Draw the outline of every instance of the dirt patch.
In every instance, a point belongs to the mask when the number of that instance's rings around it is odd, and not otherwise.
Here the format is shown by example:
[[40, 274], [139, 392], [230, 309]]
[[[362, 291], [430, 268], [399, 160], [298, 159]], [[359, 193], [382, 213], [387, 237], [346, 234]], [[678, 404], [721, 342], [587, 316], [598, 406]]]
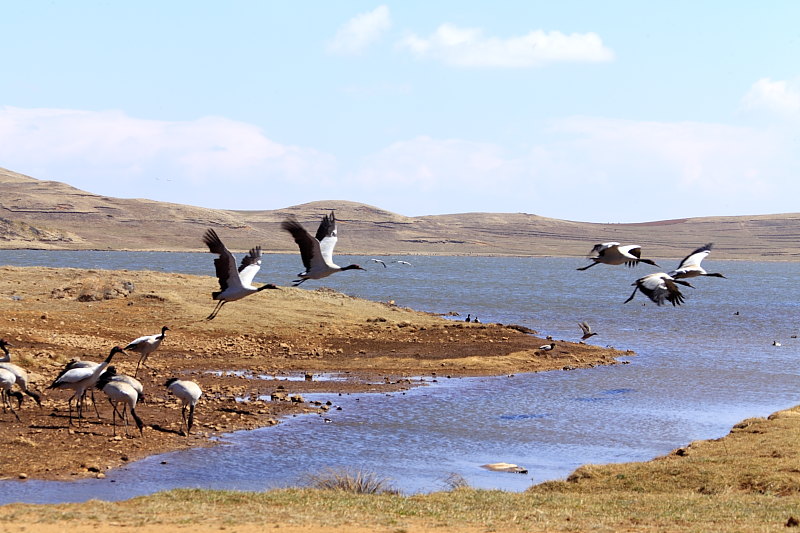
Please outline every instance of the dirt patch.
[[[214, 306], [209, 294], [217, 288], [216, 278], [151, 272], [4, 267], [0, 269], [0, 336], [12, 344], [11, 361], [28, 370], [32, 389], [42, 394], [42, 407], [26, 397], [17, 422], [11, 413], [0, 414], [5, 439], [0, 451], [0, 477], [62, 479], [104, 475], [106, 470], [151, 454], [211, 444], [211, 437], [235, 430], [262, 427], [278, 423], [281, 417], [297, 413], [324, 413], [333, 406], [303, 402], [303, 392], [389, 392], [411, 387], [415, 376], [452, 377], [505, 374], [615, 364], [623, 352], [560, 340], [553, 351], [544, 352], [537, 349], [548, 341], [514, 325], [463, 323], [385, 303], [365, 301], [326, 289], [310, 290], [284, 287], [226, 305], [213, 322], [203, 319]], [[170, 328], [161, 347], [148, 358], [148, 366], [137, 375], [144, 385], [146, 401], [136, 408], [145, 425], [142, 437], [133, 425], [112, 435], [111, 408], [101, 391], [95, 391], [100, 419], [89, 403], [82, 424], [69, 427], [67, 401], [72, 391], [45, 390], [70, 359], [102, 361], [114, 345], [122, 346], [142, 335], [159, 333], [164, 324]], [[180, 405], [162, 386], [170, 376], [196, 380], [205, 391], [197, 409], [195, 430], [189, 437], [179, 435]], [[112, 361], [119, 373], [134, 374], [138, 355], [119, 355]], [[314, 376], [326, 372], [345, 373], [345, 381], [318, 381]], [[286, 373], [309, 377], [287, 382]]]

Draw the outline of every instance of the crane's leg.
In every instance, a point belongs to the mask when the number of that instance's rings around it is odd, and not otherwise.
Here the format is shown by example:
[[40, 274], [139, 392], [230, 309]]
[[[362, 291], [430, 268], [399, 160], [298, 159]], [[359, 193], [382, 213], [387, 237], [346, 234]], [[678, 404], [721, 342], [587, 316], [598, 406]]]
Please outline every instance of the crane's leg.
[[226, 302], [226, 300], [220, 300], [212, 312], [207, 318], [206, 316], [206, 320], [213, 320], [216, 316], [222, 307]]
[[594, 262], [584, 267], [578, 268], [575, 270], [582, 271], [586, 270], [600, 263], [596, 262]]
[[639, 288], [637, 284], [634, 289], [634, 290], [630, 296], [624, 303], [627, 303], [631, 301], [634, 297], [636, 293]]

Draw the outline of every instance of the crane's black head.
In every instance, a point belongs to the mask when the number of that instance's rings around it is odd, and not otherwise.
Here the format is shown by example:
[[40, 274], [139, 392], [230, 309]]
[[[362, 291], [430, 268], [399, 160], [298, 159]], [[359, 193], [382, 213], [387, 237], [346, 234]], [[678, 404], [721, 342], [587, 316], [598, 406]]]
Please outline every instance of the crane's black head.
[[273, 284], [266, 284], [257, 288], [257, 291], [259, 291], [267, 289], [279, 290], [281, 289], [277, 286]]
[[0, 339], [0, 350], [1, 348], [4, 352], [8, 353], [7, 347], [12, 347], [13, 345], [7, 342], [3, 339]]
[[174, 377], [166, 380], [164, 384], [165, 387], [168, 387], [178, 380], [179, 379]]
[[719, 273], [709, 273], [705, 276], [716, 277], [727, 279], [723, 274]]
[[166, 326], [163, 326], [162, 329], [161, 333], [162, 335], [163, 336], [165, 332], [170, 330], [170, 328]]
[[106, 362], [110, 362], [114, 355], [115, 355], [119, 353], [125, 353], [123, 349], [119, 346], [114, 346], [116, 347], [113, 347], [109, 355], [106, 359]]
[[351, 264], [341, 269], [342, 271], [347, 270], [356, 270], [354, 269], [363, 270], [367, 270], [355, 264]]
[[644, 263], [649, 264], [656, 267], [660, 268], [654, 261], [647, 259], [639, 259], [639, 261]]

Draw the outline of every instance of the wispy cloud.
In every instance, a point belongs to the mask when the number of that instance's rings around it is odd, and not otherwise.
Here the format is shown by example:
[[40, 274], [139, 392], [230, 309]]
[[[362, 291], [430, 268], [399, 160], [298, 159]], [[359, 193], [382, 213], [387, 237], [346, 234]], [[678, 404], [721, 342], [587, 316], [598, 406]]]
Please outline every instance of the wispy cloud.
[[558, 62], [605, 62], [613, 60], [614, 54], [612, 50], [604, 45], [600, 36], [593, 32], [565, 34], [558, 31], [545, 32], [540, 30], [530, 32], [526, 35], [507, 38], [487, 37], [480, 28], [461, 28], [451, 24], [442, 24], [430, 37], [421, 37], [415, 34], [408, 35], [397, 44], [399, 48], [409, 50], [419, 57], [435, 59], [452, 66], [469, 67], [531, 68]]
[[391, 26], [391, 18], [388, 6], [382, 5], [372, 11], [355, 16], [338, 29], [335, 36], [328, 44], [327, 48], [330, 53], [341, 54], [356, 54], [361, 52], [367, 47], [378, 40]]
[[151, 186], [156, 179], [182, 184], [186, 203], [194, 202], [193, 190], [203, 187], [207, 196], [209, 190], [217, 190], [216, 200], [224, 207], [252, 204], [242, 191], [266, 181], [298, 185], [324, 179], [332, 172], [336, 162], [332, 156], [307, 148], [282, 144], [268, 139], [257, 126], [220, 117], [205, 117], [190, 121], [162, 121], [133, 118], [120, 111], [91, 111], [56, 109], [26, 109], [0, 106], [0, 160], [5, 167], [44, 179], [54, 179], [97, 192], [122, 196], [157, 197]]
[[784, 116], [800, 116], [800, 82], [774, 81], [770, 78], [762, 78], [755, 82], [742, 100], [742, 104], [745, 109], [767, 111]]

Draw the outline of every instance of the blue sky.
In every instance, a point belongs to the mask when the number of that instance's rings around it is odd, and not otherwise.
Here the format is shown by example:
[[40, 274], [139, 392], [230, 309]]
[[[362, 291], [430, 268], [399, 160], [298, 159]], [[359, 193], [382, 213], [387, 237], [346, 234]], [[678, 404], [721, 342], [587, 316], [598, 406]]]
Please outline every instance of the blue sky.
[[0, 35], [0, 166], [38, 178], [62, 181], [90, 192], [230, 209], [274, 209], [311, 201], [337, 199], [363, 202], [408, 216], [468, 212], [523, 212], [564, 219], [599, 222], [631, 222], [697, 216], [800, 212], [800, 3], [791, 1], [760, 3], [731, 2], [413, 1], [394, 2], [142, 1], [42, 1], [4, 2]]

